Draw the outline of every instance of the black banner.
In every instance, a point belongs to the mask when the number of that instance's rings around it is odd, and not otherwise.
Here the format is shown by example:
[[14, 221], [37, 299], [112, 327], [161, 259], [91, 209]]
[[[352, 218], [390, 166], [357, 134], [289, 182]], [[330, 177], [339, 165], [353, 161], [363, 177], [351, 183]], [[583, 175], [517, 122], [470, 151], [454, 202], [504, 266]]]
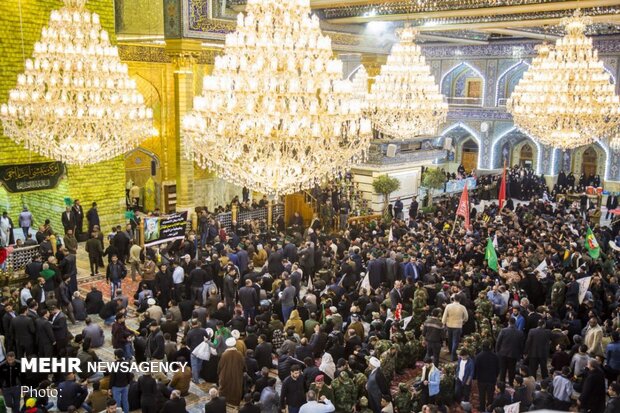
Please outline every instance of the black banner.
[[173, 241], [175, 240], [184, 238], [185, 236], [188, 212], [182, 212], [160, 217], [150, 217], [144, 218], [144, 236], [146, 246], [150, 246]]
[[0, 183], [6, 188], [8, 192], [15, 193], [39, 190], [51, 189], [56, 187], [60, 179], [65, 173], [65, 168], [63, 162], [44, 162], [46, 163], [24, 164], [0, 166]]

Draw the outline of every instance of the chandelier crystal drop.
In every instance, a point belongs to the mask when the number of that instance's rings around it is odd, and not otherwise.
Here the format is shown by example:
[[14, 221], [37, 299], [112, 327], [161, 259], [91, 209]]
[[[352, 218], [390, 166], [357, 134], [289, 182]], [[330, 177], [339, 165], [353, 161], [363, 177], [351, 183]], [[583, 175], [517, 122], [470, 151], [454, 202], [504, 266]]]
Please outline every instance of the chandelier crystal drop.
[[223, 55], [217, 57], [212, 75], [204, 77], [202, 94], [194, 99], [194, 109], [183, 118], [182, 132], [186, 142], [186, 155], [195, 160], [200, 167], [212, 169], [222, 178], [261, 193], [278, 196], [306, 189], [362, 160], [369, 145], [371, 133], [370, 122], [363, 119], [361, 103], [355, 96], [352, 83], [342, 79], [342, 61], [333, 58], [330, 38], [321, 34], [318, 17], [310, 15], [309, 0], [249, 0], [245, 14], [238, 14], [236, 31], [227, 35]]
[[368, 100], [369, 95], [368, 90], [368, 85], [369, 77], [365, 68], [362, 64], [355, 72], [352, 77], [353, 88], [355, 95], [356, 99], [360, 100], [361, 106], [363, 111], [367, 111], [369, 103]]
[[561, 24], [565, 27], [566, 35], [557, 41], [554, 48], [547, 45], [540, 46], [531, 66], [520, 81], [507, 102], [507, 109], [512, 115], [516, 126], [543, 144], [562, 149], [570, 149], [593, 143], [599, 139], [606, 138], [617, 129], [620, 118], [620, 101], [610, 80], [610, 74], [604, 70], [603, 62], [598, 58], [598, 52], [593, 48], [592, 39], [585, 36], [585, 30], [591, 19], [584, 17], [578, 9], [572, 18], [563, 19]]
[[10, 91], [8, 102], [0, 107], [0, 116], [6, 136], [30, 150], [50, 158], [77, 165], [93, 164], [111, 158], [135, 148], [144, 139], [153, 135], [152, 110], [144, 105], [144, 97], [137, 91], [136, 82], [129, 77], [127, 65], [120, 62], [117, 48], [111, 45], [108, 33], [102, 29], [98, 14], [87, 11], [84, 7], [86, 0], [65, 0], [64, 8], [52, 11], [48, 26], [43, 28], [40, 40], [35, 44], [32, 59], [25, 60], [25, 71], [18, 76], [16, 87]]
[[422, 135], [428, 135], [435, 134], [439, 125], [447, 119], [448, 106], [427, 64], [419, 46], [413, 42], [418, 32], [409, 26], [400, 31], [400, 41], [392, 47], [391, 52], [371, 88], [369, 99], [369, 116], [375, 129], [391, 138], [407, 139]]

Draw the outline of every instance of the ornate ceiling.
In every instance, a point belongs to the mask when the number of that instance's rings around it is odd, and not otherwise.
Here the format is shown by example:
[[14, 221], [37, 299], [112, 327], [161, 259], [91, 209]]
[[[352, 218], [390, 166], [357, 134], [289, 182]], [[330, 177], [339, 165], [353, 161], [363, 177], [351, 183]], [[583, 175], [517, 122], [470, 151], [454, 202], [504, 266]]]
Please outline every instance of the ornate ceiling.
[[[406, 22], [418, 27], [423, 34], [422, 41], [430, 42], [449, 43], [481, 44], [498, 39], [514, 38], [546, 39], [553, 40], [564, 33], [556, 27], [561, 18], [571, 15], [576, 8], [580, 8], [587, 15], [591, 16], [595, 23], [589, 30], [589, 35], [613, 35], [620, 34], [620, 0], [614, 0], [431, 0], [382, 0], [343, 0], [339, 1], [311, 0], [312, 7], [323, 21], [336, 31], [355, 32], [368, 26], [374, 26], [372, 30], [390, 31]], [[242, 10], [246, 0], [226, 0], [226, 13], [235, 13]]]

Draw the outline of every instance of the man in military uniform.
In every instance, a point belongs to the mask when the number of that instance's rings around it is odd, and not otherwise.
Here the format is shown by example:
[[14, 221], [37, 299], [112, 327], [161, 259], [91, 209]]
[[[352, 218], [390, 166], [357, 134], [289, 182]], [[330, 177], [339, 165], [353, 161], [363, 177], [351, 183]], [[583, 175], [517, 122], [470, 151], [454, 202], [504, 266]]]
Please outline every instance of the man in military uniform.
[[324, 383], [324, 375], [321, 374], [316, 377], [314, 382], [310, 386], [310, 390], [314, 391], [316, 395], [318, 400], [320, 400], [321, 396], [325, 396], [328, 400], [333, 401], [334, 399], [334, 393], [331, 387]]
[[564, 304], [566, 288], [566, 284], [564, 282], [561, 274], [555, 274], [555, 282], [552, 286], [551, 297], [551, 302], [552, 306], [556, 311], [560, 309]]
[[408, 389], [406, 383], [399, 383], [399, 391], [394, 398], [394, 405], [396, 413], [410, 413], [412, 408], [412, 393]]
[[357, 394], [357, 389], [355, 384], [350, 377], [350, 373], [346, 370], [343, 370], [337, 378], [332, 381], [332, 386], [334, 394], [334, 403], [337, 413], [350, 413], [358, 397]]
[[415, 367], [416, 360], [422, 356], [422, 352], [423, 348], [421, 345], [420, 341], [415, 338], [413, 331], [406, 331], [405, 333], [406, 341], [403, 347], [402, 356], [401, 358], [404, 359], [404, 367], [409, 368]]
[[364, 396], [362, 396], [359, 401], [359, 403], [361, 408], [360, 413], [373, 413], [371, 409], [368, 406], [368, 399]]
[[408, 328], [419, 332], [422, 324], [426, 318], [429, 307], [428, 308], [427, 300], [428, 296], [426, 292], [423, 288], [418, 288], [415, 293], [412, 302], [412, 306], [413, 318]]
[[400, 345], [394, 343], [388, 351], [382, 353], [380, 359], [381, 363], [381, 367], [385, 376], [388, 381], [391, 381], [394, 375], [396, 368], [396, 361], [398, 354], [400, 350]]
[[478, 298], [474, 301], [476, 312], [479, 312], [482, 319], [490, 319], [493, 315], [493, 305], [488, 299], [484, 290], [478, 293]]

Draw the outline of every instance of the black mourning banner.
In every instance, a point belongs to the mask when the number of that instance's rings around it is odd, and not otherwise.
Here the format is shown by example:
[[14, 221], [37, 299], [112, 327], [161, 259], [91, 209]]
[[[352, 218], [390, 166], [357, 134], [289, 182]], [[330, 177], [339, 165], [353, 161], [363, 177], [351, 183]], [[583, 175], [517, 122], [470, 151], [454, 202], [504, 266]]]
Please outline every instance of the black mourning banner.
[[168, 215], [163, 217], [148, 217], [144, 219], [145, 243], [146, 246], [150, 246], [173, 241], [179, 239], [183, 239], [185, 236], [188, 212], [182, 212]]
[[0, 183], [5, 187], [8, 192], [15, 193], [39, 190], [52, 189], [56, 187], [60, 179], [65, 173], [65, 165], [61, 162], [47, 162], [43, 163], [24, 164], [0, 166]]

